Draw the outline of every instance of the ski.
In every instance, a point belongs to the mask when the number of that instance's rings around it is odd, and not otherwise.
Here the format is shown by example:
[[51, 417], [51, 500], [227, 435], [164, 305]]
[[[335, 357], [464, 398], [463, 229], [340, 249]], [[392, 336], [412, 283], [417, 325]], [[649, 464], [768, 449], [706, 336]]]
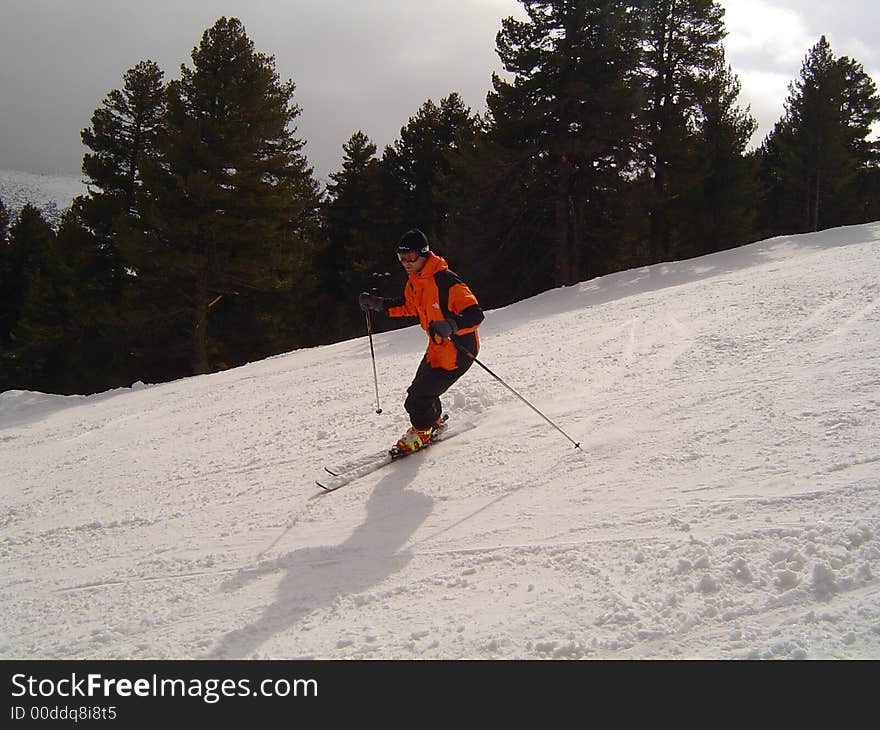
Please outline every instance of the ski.
[[326, 477], [316, 480], [316, 484], [326, 493], [332, 492], [348, 484], [389, 464], [394, 460], [390, 451], [386, 451], [379, 456], [370, 461], [364, 463], [359, 466], [341, 474], [334, 475], [328, 472], [328, 477]]
[[356, 470], [364, 466], [383, 459], [390, 452], [387, 448], [382, 450], [355, 458], [337, 465], [328, 466], [326, 465], [322, 468], [330, 475], [336, 477], [343, 475]]
[[[337, 477], [359, 470], [360, 468], [383, 460], [393, 449], [386, 448], [376, 452], [351, 459], [340, 464], [330, 466], [324, 465], [324, 470], [332, 476]], [[448, 414], [444, 414], [441, 419], [441, 427], [440, 431], [436, 432], [432, 441], [437, 439], [442, 432], [446, 429], [446, 423], [448, 419]]]
[[328, 477], [316, 480], [316, 484], [326, 493], [332, 492], [350, 483], [405, 457], [418, 453], [439, 442], [475, 427], [474, 423], [464, 422], [452, 427], [444, 426], [426, 445], [414, 452], [400, 452], [393, 448], [354, 459], [339, 466], [329, 467], [323, 467], [328, 473]]

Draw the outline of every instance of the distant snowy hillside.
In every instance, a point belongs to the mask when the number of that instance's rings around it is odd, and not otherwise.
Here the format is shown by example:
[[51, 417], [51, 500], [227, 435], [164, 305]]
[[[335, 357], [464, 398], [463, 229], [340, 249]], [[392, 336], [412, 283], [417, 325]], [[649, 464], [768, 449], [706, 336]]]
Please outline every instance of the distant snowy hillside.
[[582, 443], [579, 451], [477, 366], [443, 398], [452, 422], [475, 427], [325, 496], [314, 484], [324, 465], [389, 446], [407, 425], [401, 405], [427, 339], [416, 326], [374, 336], [383, 414], [376, 415], [367, 337], [290, 353], [212, 375], [72, 397], [15, 391], [0, 393], [0, 659], [178, 658], [529, 659], [717, 658], [722, 659], [879, 659], [880, 651], [880, 222], [766, 241], [706, 257], [622, 272], [558, 290], [488, 313], [482, 328], [482, 361]]
[[0, 198], [13, 216], [28, 202], [43, 211], [50, 222], [57, 225], [60, 215], [71, 203], [74, 197], [87, 193], [81, 176], [57, 175], [43, 175], [7, 170], [0, 170]]

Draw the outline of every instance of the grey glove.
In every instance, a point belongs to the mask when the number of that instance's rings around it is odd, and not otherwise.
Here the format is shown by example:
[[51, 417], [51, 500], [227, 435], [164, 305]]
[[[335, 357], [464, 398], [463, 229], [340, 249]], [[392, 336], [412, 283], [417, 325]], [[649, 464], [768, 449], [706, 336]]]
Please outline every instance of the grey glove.
[[456, 322], [450, 318], [445, 320], [432, 321], [429, 325], [429, 332], [433, 337], [437, 337], [443, 340], [448, 339], [458, 331], [458, 326]]
[[365, 292], [359, 295], [359, 305], [362, 310], [371, 310], [379, 312], [384, 312], [386, 308], [384, 298]]

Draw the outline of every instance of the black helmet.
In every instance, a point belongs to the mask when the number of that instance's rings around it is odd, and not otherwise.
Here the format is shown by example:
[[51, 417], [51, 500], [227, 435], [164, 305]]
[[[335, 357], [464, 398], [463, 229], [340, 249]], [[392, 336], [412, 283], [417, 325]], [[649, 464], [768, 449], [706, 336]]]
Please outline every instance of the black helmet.
[[429, 252], [429, 243], [424, 233], [418, 229], [413, 229], [406, 232], [399, 240], [396, 249], [397, 253], [416, 252], [423, 256], [427, 256]]

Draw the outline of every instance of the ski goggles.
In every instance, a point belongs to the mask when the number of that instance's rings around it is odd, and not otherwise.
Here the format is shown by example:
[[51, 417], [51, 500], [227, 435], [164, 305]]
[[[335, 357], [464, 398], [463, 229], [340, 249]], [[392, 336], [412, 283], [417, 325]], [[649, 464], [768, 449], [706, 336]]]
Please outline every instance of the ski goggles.
[[398, 251], [397, 254], [398, 258], [401, 262], [410, 263], [415, 263], [419, 258], [422, 254], [416, 251]]

